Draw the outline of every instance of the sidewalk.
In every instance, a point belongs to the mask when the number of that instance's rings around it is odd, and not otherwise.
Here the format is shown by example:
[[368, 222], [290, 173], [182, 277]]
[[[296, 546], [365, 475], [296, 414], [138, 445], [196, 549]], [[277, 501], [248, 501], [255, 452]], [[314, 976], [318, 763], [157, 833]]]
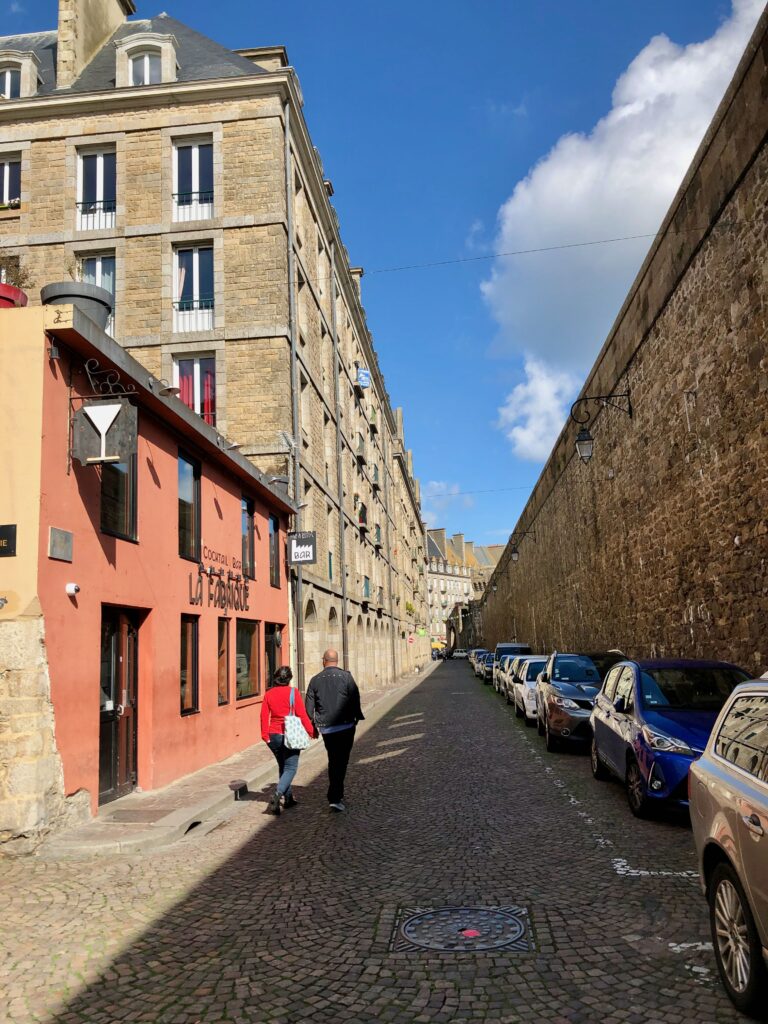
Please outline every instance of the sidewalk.
[[[55, 834], [44, 841], [35, 853], [37, 857], [50, 860], [139, 852], [165, 846], [181, 838], [191, 829], [226, 813], [234, 803], [234, 794], [229, 788], [230, 780], [244, 780], [251, 792], [275, 781], [276, 769], [274, 758], [266, 746], [260, 741], [238, 754], [186, 776], [162, 788], [146, 792], [136, 792], [104, 806], [96, 818], [76, 828]], [[423, 672], [408, 676], [395, 686], [382, 690], [363, 693], [363, 705], [367, 718], [374, 709], [386, 712], [385, 702], [395, 703], [406, 692], [427, 677], [439, 663], [430, 663]], [[305, 759], [323, 748], [317, 742], [304, 755]], [[368, 725], [364, 722], [358, 731], [362, 734]]]

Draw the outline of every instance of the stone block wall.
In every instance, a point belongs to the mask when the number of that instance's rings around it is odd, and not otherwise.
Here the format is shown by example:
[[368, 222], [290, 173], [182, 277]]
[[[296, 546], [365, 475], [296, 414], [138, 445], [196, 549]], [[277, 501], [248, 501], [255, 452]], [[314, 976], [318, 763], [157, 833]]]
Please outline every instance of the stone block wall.
[[595, 440], [593, 460], [583, 465], [574, 452], [574, 425], [566, 426], [515, 529], [533, 533], [519, 541], [519, 560], [513, 563], [505, 551], [481, 605], [484, 645], [516, 637], [543, 651], [620, 649], [630, 656], [716, 657], [731, 660], [758, 676], [768, 668], [768, 525], [764, 513], [768, 452], [768, 191], [766, 30], [768, 17], [764, 16], [708, 133], [581, 394], [631, 390], [633, 417], [606, 407], [589, 424]]

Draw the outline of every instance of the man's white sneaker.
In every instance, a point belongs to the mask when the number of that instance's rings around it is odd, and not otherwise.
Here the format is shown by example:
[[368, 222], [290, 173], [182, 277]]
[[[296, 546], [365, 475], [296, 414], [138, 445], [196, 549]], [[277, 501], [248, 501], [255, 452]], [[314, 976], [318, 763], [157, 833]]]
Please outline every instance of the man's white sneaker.
[[330, 810], [337, 812], [345, 812], [346, 808], [343, 802], [339, 801], [334, 803], [329, 804]]

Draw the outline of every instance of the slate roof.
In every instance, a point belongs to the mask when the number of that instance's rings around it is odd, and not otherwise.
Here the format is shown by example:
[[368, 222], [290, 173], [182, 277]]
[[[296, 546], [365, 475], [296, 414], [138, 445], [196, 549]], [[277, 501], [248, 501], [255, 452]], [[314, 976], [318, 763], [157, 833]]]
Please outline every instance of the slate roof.
[[265, 74], [265, 70], [171, 17], [162, 13], [156, 17], [125, 22], [101, 48], [69, 88], [56, 90], [55, 76], [57, 33], [53, 31], [0, 37], [0, 48], [34, 52], [40, 63], [40, 81], [37, 96], [106, 91], [115, 87], [115, 42], [139, 33], [151, 32], [163, 35], [171, 35], [176, 39], [177, 81], [184, 82], [250, 76]]

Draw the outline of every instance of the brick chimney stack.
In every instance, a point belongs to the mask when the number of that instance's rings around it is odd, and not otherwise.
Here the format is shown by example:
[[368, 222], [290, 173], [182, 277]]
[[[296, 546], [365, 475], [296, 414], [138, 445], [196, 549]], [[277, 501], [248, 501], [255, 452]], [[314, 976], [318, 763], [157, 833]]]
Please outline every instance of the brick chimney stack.
[[57, 88], [66, 88], [72, 85], [95, 54], [127, 18], [137, 10], [133, 0], [59, 0], [57, 55]]
[[452, 546], [463, 566], [465, 563], [465, 547], [464, 534], [462, 533], [452, 535], [451, 542]]

